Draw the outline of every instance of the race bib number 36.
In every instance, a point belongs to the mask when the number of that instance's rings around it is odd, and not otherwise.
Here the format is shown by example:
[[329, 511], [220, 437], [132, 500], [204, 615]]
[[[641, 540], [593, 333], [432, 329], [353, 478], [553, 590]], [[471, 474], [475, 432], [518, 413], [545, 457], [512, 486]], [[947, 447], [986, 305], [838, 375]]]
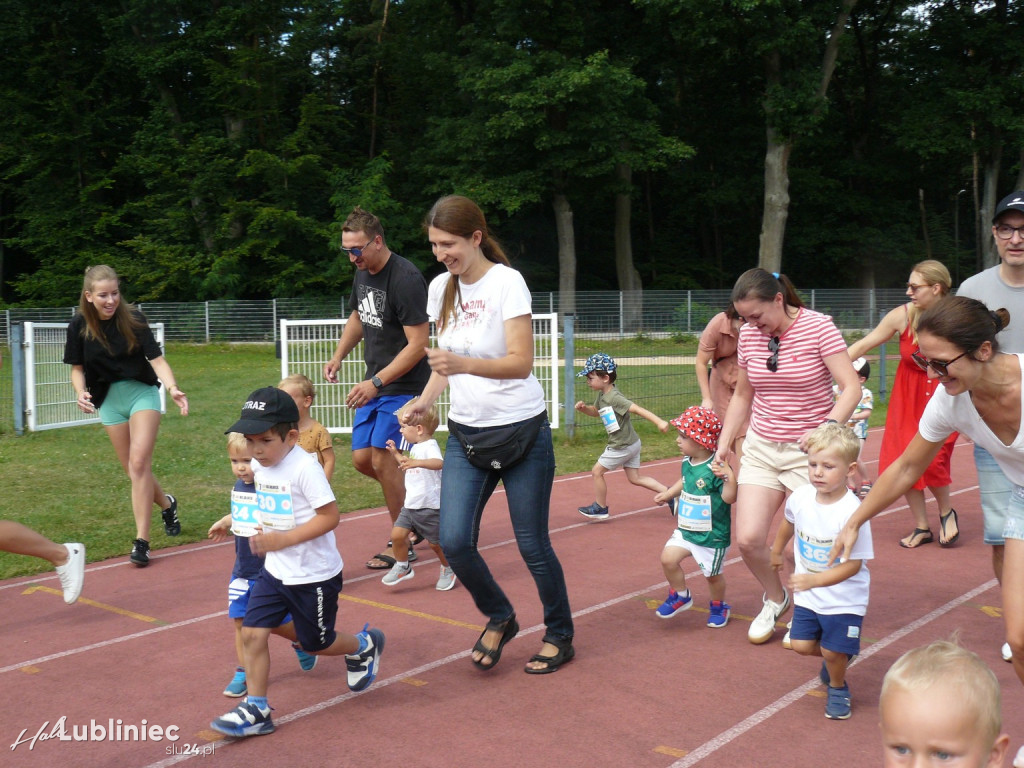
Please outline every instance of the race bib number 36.
[[705, 532], [712, 530], [712, 514], [710, 496], [705, 495], [699, 496], [684, 492], [680, 496], [677, 509], [678, 527], [683, 530], [698, 532]]
[[258, 512], [263, 528], [284, 531], [296, 528], [290, 482], [276, 483], [261, 482], [258, 477], [256, 483]]
[[812, 573], [822, 572], [826, 570], [829, 552], [833, 544], [834, 539], [824, 539], [803, 534], [797, 540], [797, 552], [801, 562], [806, 571]]

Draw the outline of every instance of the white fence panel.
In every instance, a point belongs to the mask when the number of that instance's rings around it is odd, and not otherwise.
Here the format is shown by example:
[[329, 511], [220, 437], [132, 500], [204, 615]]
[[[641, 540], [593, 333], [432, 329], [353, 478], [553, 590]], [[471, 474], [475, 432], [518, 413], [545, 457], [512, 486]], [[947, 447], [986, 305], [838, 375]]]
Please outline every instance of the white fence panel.
[[[305, 375], [315, 384], [316, 394], [310, 415], [333, 434], [351, 434], [354, 411], [345, 406], [345, 396], [353, 385], [365, 379], [362, 341], [349, 353], [338, 372], [338, 383], [334, 384], [323, 381], [322, 368], [332, 357], [346, 320], [280, 320], [281, 354], [281, 378], [297, 373]], [[533, 318], [534, 342], [534, 372], [543, 387], [552, 429], [559, 426], [558, 390], [558, 372], [560, 363], [558, 352], [557, 314], [534, 314]], [[447, 430], [448, 390], [444, 391], [435, 405], [440, 419], [440, 430]], [[429, 342], [434, 345], [437, 339], [432, 331]]]
[[[41, 323], [25, 322], [24, 326], [25, 332], [25, 357], [26, 409], [27, 427], [31, 432], [100, 422], [98, 414], [85, 414], [77, 406], [75, 393], [70, 381], [70, 367], [62, 362], [67, 334], [68, 323]], [[157, 323], [150, 326], [160, 347], [164, 349], [164, 324]], [[160, 389], [161, 412], [165, 412], [166, 396], [162, 383]]]

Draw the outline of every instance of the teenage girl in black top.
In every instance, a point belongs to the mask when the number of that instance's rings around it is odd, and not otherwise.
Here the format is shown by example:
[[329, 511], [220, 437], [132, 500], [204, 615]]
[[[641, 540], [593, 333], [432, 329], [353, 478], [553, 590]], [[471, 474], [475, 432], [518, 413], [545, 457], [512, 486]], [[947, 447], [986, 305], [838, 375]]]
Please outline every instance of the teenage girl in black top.
[[164, 492], [152, 471], [152, 458], [161, 416], [158, 384], [162, 381], [183, 416], [188, 414], [188, 398], [177, 386], [173, 373], [141, 312], [122, 302], [117, 273], [109, 266], [99, 265], [86, 269], [79, 310], [69, 325], [63, 362], [71, 365], [71, 382], [77, 394], [77, 405], [84, 413], [98, 412], [119, 459], [131, 480], [133, 512], [137, 531], [130, 558], [138, 568], [148, 565], [151, 507], [155, 504], [161, 509], [166, 534], [176, 537], [181, 531], [175, 498]]

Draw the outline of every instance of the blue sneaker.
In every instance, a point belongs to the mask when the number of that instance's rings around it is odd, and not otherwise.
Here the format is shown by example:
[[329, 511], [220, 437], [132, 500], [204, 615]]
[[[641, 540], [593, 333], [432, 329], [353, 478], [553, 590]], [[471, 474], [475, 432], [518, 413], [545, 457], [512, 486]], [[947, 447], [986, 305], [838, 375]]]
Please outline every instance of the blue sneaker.
[[247, 686], [245, 672], [242, 667], [237, 668], [233, 678], [224, 690], [223, 695], [234, 698], [238, 698], [247, 695]]
[[304, 671], [312, 671], [317, 664], [318, 656], [311, 654], [305, 652], [298, 643], [292, 643], [292, 647], [296, 654], [301, 668]]
[[670, 498], [667, 502], [670, 514], [675, 517], [677, 508], [678, 498]]
[[265, 712], [255, 705], [246, 701], [230, 712], [211, 722], [211, 728], [228, 736], [243, 737], [268, 734], [273, 732], [275, 728], [270, 715], [271, 710], [269, 706]]
[[678, 613], [686, 610], [690, 608], [692, 604], [692, 596], [687, 589], [684, 596], [670, 589], [667, 599], [656, 610], [657, 615], [663, 619], [667, 619]]
[[595, 502], [588, 506], [578, 508], [578, 511], [584, 516], [593, 520], [606, 520], [609, 516], [609, 508], [606, 506], [602, 507]]
[[348, 686], [352, 691], [361, 691], [368, 687], [373, 682], [379, 671], [380, 659], [385, 643], [385, 635], [381, 630], [374, 628], [370, 629], [367, 623], [361, 632], [355, 636], [360, 639], [362, 650], [354, 654], [346, 655]]
[[731, 613], [731, 606], [721, 601], [713, 601], [710, 602], [707, 626], [713, 628], [718, 628], [726, 626], [729, 620]]
[[843, 720], [848, 719], [851, 715], [851, 699], [848, 685], [844, 684], [841, 688], [828, 687], [826, 706], [825, 713], [826, 718], [836, 720]]

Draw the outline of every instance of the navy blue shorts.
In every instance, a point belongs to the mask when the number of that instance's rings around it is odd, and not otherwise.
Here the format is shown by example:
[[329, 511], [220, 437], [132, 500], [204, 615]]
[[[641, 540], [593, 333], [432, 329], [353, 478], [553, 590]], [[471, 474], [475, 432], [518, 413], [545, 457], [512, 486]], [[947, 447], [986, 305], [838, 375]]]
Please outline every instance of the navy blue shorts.
[[258, 628], [275, 628], [281, 625], [290, 612], [298, 641], [306, 652], [322, 651], [336, 640], [335, 623], [338, 606], [338, 596], [342, 590], [343, 580], [341, 571], [334, 577], [325, 581], [306, 584], [286, 585], [263, 569], [252, 586], [242, 626]]
[[790, 633], [791, 640], [817, 641], [822, 648], [833, 652], [854, 655], [859, 654], [861, 629], [863, 617], [855, 614], [818, 614], [802, 606], [795, 606]]

